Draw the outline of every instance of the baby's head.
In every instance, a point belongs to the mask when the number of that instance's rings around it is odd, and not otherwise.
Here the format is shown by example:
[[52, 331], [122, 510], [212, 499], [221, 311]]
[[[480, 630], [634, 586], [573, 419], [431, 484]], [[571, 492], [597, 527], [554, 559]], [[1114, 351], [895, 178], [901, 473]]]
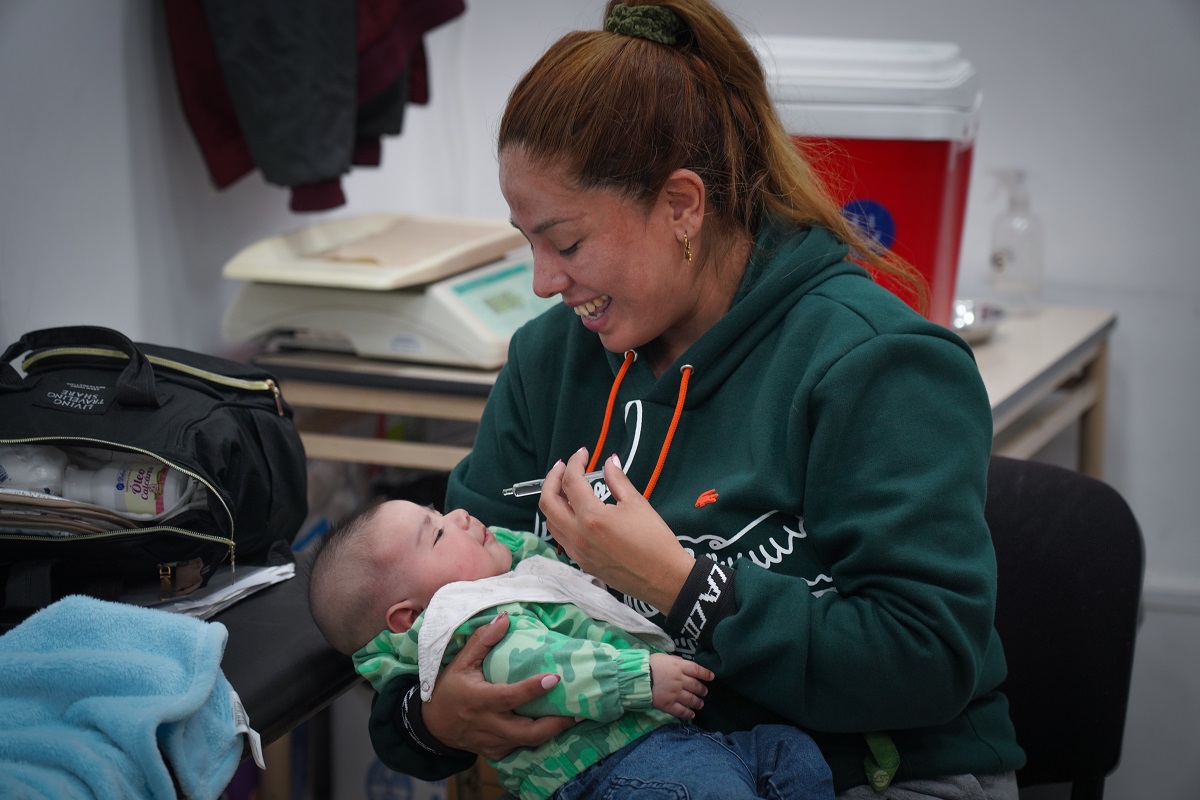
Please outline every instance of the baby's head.
[[503, 574], [511, 568], [512, 553], [481, 522], [460, 509], [442, 515], [433, 509], [402, 500], [374, 502], [340, 522], [327, 536], [311, 567], [309, 594], [312, 615], [325, 638], [341, 652], [350, 656], [386, 628], [398, 633], [408, 630], [438, 589], [451, 582], [474, 580]]

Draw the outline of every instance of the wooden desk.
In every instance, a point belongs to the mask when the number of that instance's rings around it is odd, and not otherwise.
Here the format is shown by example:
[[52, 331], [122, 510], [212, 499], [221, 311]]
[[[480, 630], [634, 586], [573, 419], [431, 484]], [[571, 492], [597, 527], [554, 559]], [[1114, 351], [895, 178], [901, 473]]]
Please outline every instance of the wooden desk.
[[1001, 322], [991, 338], [973, 349], [992, 405], [994, 425], [994, 454], [1028, 459], [1076, 421], [1080, 424], [1077, 469], [1096, 478], [1103, 478], [1108, 339], [1117, 321], [1112, 311], [1083, 308], [1054, 306], [1044, 308], [1040, 314], [1026, 318], [1012, 317]]
[[[996, 454], [1029, 458], [1076, 421], [1080, 422], [1079, 470], [1102, 478], [1107, 343], [1117, 318], [1111, 311], [1050, 305], [1035, 317], [1002, 320], [990, 340], [975, 346], [975, 355], [992, 405]], [[358, 358], [352, 355], [309, 351], [287, 351], [259, 356], [255, 362], [278, 375], [284, 397], [296, 408], [320, 409], [323, 414], [300, 426], [308, 457], [424, 469], [449, 470], [469, 451], [468, 447], [421, 442], [389, 441], [329, 432], [340, 414], [389, 414], [477, 422], [497, 373]]]
[[385, 440], [330, 432], [345, 417], [339, 413], [405, 415], [434, 419], [478, 422], [498, 372], [447, 367], [427, 366], [314, 351], [286, 351], [258, 356], [254, 361], [277, 375], [284, 398], [296, 409], [319, 409], [322, 415], [297, 422], [309, 458], [448, 471], [469, 452], [469, 447], [422, 442]]

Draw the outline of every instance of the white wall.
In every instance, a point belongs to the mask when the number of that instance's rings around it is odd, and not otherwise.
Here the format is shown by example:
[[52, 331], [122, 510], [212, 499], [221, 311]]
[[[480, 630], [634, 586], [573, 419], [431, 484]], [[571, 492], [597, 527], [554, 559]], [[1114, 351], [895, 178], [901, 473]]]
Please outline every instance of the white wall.
[[[1051, 302], [1110, 307], [1120, 316], [1112, 343], [1108, 435], [1108, 480], [1124, 493], [1144, 526], [1150, 607], [1139, 660], [1125, 761], [1110, 783], [1110, 798], [1194, 798], [1186, 770], [1200, 750], [1200, 676], [1190, 667], [1200, 633], [1200, 540], [1191, 501], [1200, 482], [1200, 428], [1193, 413], [1200, 381], [1200, 272], [1188, 236], [1196, 234], [1195, 191], [1200, 181], [1200, 6], [1193, 0], [1007, 0], [1003, 3], [863, 0], [800, 4], [792, 0], [727, 0], [727, 6], [760, 33], [954, 41], [982, 75], [984, 103], [958, 283], [963, 294], [981, 289], [990, 220], [1001, 208], [987, 177], [989, 168], [1019, 166], [1029, 171], [1033, 201], [1047, 228], [1047, 296]], [[520, 72], [560, 32], [597, 23], [601, 0], [472, 0], [467, 15], [430, 35], [432, 105], [410, 110], [403, 136], [386, 141], [382, 168], [356, 170], [345, 183], [350, 205], [328, 214], [297, 216], [287, 211], [288, 194], [252, 175], [222, 193], [212, 188], [179, 107], [159, 3], [7, 0], [0, 7], [0, 338], [4, 345], [29, 329], [86, 322], [119, 328], [136, 339], [219, 352], [219, 320], [235, 291], [220, 269], [239, 249], [263, 237], [332, 216], [373, 211], [507, 215], [496, 185], [492, 137], [505, 94]]]

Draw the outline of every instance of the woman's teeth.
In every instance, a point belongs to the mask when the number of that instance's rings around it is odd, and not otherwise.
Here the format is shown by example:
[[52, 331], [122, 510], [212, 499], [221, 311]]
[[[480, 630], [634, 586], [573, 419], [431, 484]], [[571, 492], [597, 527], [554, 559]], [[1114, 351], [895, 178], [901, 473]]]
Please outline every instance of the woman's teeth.
[[606, 294], [574, 307], [574, 311], [576, 315], [582, 317], [591, 315], [598, 309], [602, 308], [610, 299]]

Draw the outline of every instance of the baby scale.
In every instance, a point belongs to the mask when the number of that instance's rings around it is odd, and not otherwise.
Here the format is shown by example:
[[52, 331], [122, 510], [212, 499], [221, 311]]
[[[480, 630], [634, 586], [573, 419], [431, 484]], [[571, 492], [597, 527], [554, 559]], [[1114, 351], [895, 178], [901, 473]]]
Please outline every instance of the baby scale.
[[506, 361], [508, 341], [518, 327], [559, 301], [537, 297], [532, 291], [533, 261], [523, 236], [505, 220], [378, 214], [332, 220], [258, 242], [238, 253], [224, 268], [223, 276], [244, 282], [222, 322], [222, 333], [230, 342], [264, 341], [269, 348], [337, 351], [359, 356], [483, 369], [496, 369]]

